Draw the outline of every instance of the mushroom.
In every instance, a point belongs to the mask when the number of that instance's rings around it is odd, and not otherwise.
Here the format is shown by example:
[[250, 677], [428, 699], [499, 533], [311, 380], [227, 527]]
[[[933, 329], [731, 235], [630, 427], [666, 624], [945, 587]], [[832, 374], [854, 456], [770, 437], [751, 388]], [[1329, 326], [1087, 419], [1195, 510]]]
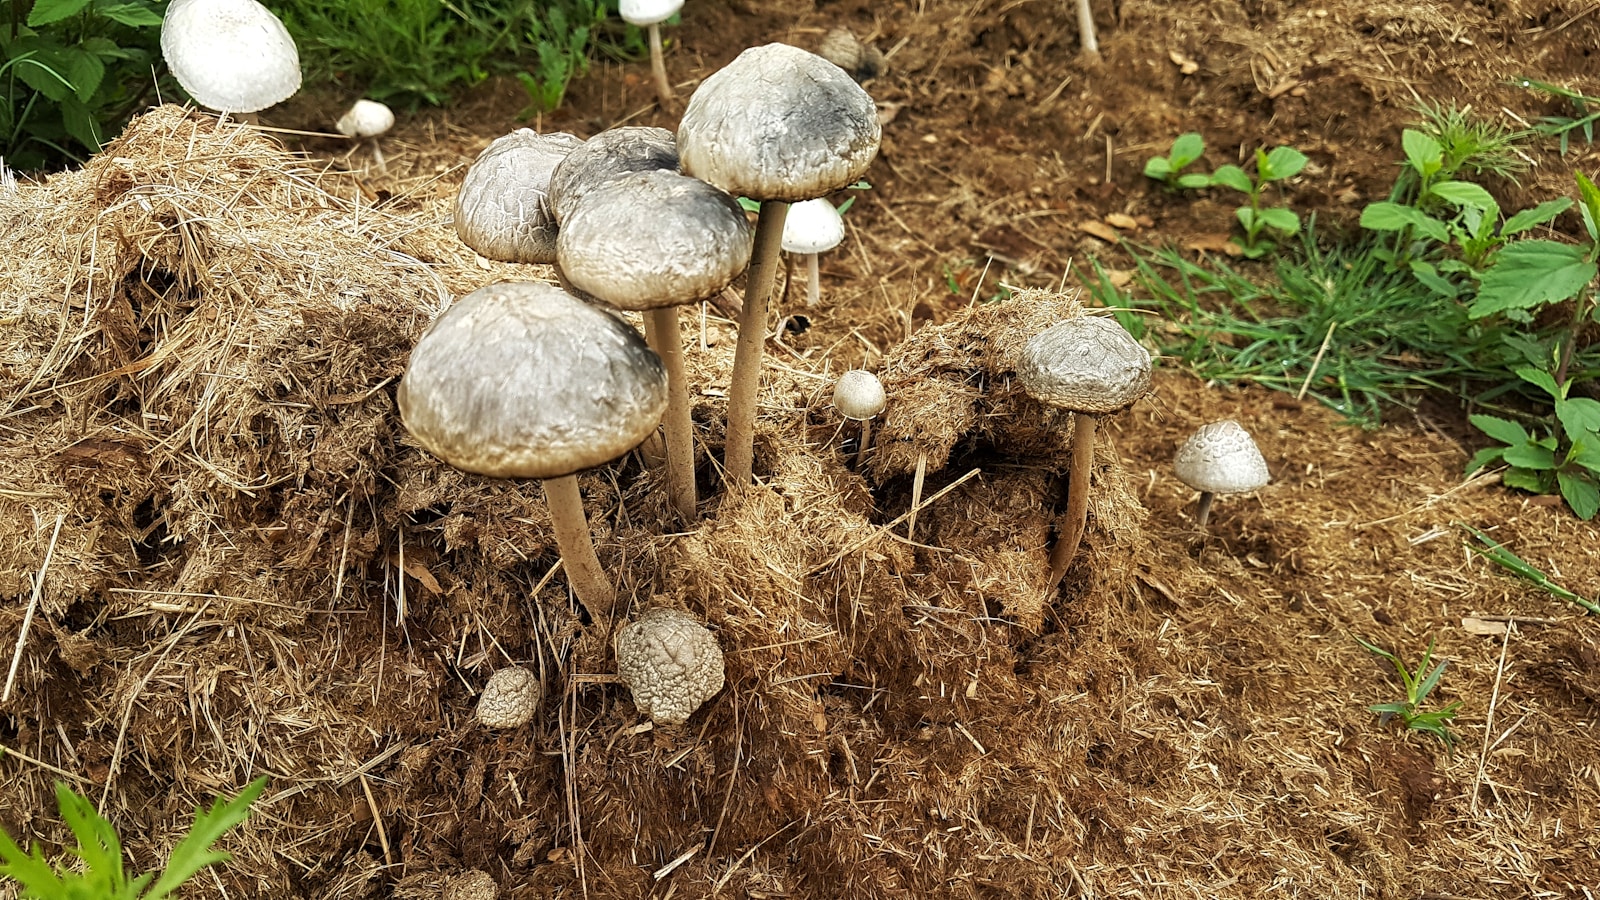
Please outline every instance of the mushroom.
[[198, 104], [221, 113], [253, 113], [286, 100], [298, 90], [301, 80], [298, 53], [292, 38], [279, 18], [256, 0], [172, 0], [164, 15], [161, 32], [162, 57], [179, 83]]
[[486, 684], [475, 709], [476, 719], [486, 727], [495, 729], [518, 728], [531, 721], [543, 696], [537, 674], [525, 667], [513, 666], [495, 671]]
[[1069, 466], [1066, 509], [1057, 520], [1057, 542], [1050, 556], [1050, 585], [1058, 584], [1077, 552], [1086, 525], [1090, 471], [1098, 418], [1122, 411], [1150, 391], [1152, 361], [1147, 351], [1114, 319], [1097, 316], [1076, 316], [1060, 321], [1031, 338], [1024, 346], [1015, 373], [1025, 392], [1044, 405], [1073, 412], [1074, 425]]
[[720, 292], [745, 269], [751, 252], [752, 230], [736, 199], [702, 181], [673, 171], [653, 170], [622, 174], [592, 188], [568, 215], [558, 237], [558, 263], [562, 276], [578, 289], [616, 308], [644, 312], [647, 340], [666, 366], [669, 398], [665, 419], [669, 492], [682, 521], [695, 522], [697, 502], [691, 409], [676, 307], [706, 299]]
[[678, 127], [677, 144], [683, 170], [735, 195], [758, 201], [760, 206], [729, 394], [725, 454], [726, 484], [743, 486], [752, 479], [754, 418], [773, 276], [789, 203], [824, 196], [859, 179], [876, 156], [882, 131], [872, 98], [841, 69], [821, 57], [792, 46], [776, 43], [744, 50], [735, 60], [703, 81], [691, 97]]
[[391, 129], [396, 121], [391, 109], [383, 103], [360, 98], [338, 119], [335, 126], [337, 131], [344, 136], [367, 142], [381, 171], [387, 173], [386, 161], [377, 139]]
[[471, 163], [454, 204], [454, 227], [462, 242], [484, 257], [507, 262], [548, 264], [555, 262], [557, 225], [548, 205], [548, 187], [553, 173], [561, 161], [584, 141], [568, 133], [541, 134], [525, 127], [496, 139]]
[[560, 225], [588, 191], [612, 178], [632, 172], [656, 170], [679, 171], [679, 158], [673, 134], [665, 129], [646, 126], [625, 126], [604, 130], [576, 148], [563, 159], [551, 175], [548, 188], [550, 209], [556, 222]]
[[870, 420], [885, 409], [886, 397], [884, 388], [877, 375], [865, 370], [851, 370], [846, 372], [837, 380], [833, 395], [834, 406], [844, 418], [861, 422], [857, 454], [857, 465], [863, 459], [870, 441], [871, 431]]
[[1265, 486], [1270, 481], [1270, 474], [1263, 456], [1249, 433], [1234, 420], [1224, 420], [1201, 426], [1179, 449], [1174, 460], [1175, 473], [1186, 485], [1201, 492], [1197, 515], [1200, 528], [1206, 527], [1215, 495], [1253, 491]]
[[834, 248], [844, 239], [843, 218], [830, 201], [823, 197], [791, 204], [783, 230], [782, 249], [787, 252], [800, 255], [805, 259], [808, 273], [807, 306], [814, 307], [820, 298], [820, 283], [818, 255]]
[[627, 22], [637, 27], [647, 27], [653, 77], [660, 104], [664, 107], [675, 97], [665, 71], [660, 30], [660, 24], [679, 12], [684, 4], [684, 0], [619, 0], [619, 14]]
[[860, 83], [883, 75], [887, 67], [885, 56], [874, 44], [864, 42], [845, 26], [836, 26], [825, 34], [818, 47], [818, 54], [843, 69]]
[[618, 674], [629, 687], [636, 707], [655, 722], [664, 725], [681, 725], [707, 700], [721, 690], [724, 684], [724, 658], [715, 636], [690, 614], [674, 608], [657, 607], [648, 610], [635, 621], [618, 630], [613, 643]]
[[458, 469], [498, 478], [541, 478], [557, 543], [571, 587], [596, 621], [609, 618], [616, 590], [602, 570], [590, 538], [575, 473], [608, 462], [633, 447], [655, 430], [668, 400], [662, 362], [635, 330], [614, 316], [582, 302], [551, 284], [505, 283], [482, 288], [465, 296], [430, 325], [416, 344], [396, 396], [405, 427], [423, 448]]

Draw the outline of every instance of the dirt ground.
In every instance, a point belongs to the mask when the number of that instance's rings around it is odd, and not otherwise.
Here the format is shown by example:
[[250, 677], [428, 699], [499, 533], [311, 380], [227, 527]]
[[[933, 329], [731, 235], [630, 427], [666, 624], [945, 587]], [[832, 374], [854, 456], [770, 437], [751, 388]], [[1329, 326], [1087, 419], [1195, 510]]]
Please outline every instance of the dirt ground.
[[[486, 263], [458, 245], [446, 224], [466, 163], [516, 122], [524, 97], [515, 83], [485, 85], [451, 109], [407, 117], [385, 145], [388, 172], [334, 139], [281, 135], [310, 165], [172, 113], [89, 167], [0, 203], [0, 226], [21, 249], [8, 266], [0, 448], [0, 654], [18, 677], [0, 712], [0, 828], [55, 846], [65, 837], [49, 796], [55, 778], [75, 783], [119, 825], [135, 868], [155, 867], [198, 803], [268, 773], [267, 798], [227, 845], [235, 861], [195, 880], [190, 896], [441, 898], [471, 868], [512, 897], [1034, 897], [1596, 898], [1600, 884], [1600, 623], [1473, 555], [1463, 525], [1482, 529], [1575, 591], [1600, 594], [1600, 533], [1563, 508], [1461, 473], [1475, 445], [1462, 411], [1435, 402], [1365, 431], [1290, 395], [1206, 385], [1170, 364], [1158, 370], [1153, 395], [1105, 425], [1086, 553], [1057, 595], [1040, 588], [1065, 467], [1042, 413], [1005, 393], [1004, 341], [967, 359], [956, 351], [1015, 325], [998, 285], [1057, 288], [1072, 262], [1127, 268], [1106, 227], [1148, 243], [1217, 244], [1233, 218], [1225, 202], [1159, 191], [1139, 171], [1181, 131], [1201, 131], [1212, 167], [1264, 146], [1292, 144], [1312, 159], [1286, 200], [1336, 230], [1386, 193], [1417, 101], [1454, 101], [1506, 122], [1559, 111], [1506, 82], [1525, 75], [1600, 95], [1600, 12], [1586, 0], [1095, 2], [1102, 59], [1080, 56], [1072, 11], [1059, 0], [894, 0], [890, 3], [692, 0], [670, 35], [668, 69], [683, 93], [746, 47], [777, 39], [814, 49], [829, 28], [845, 25], [886, 52], [887, 71], [865, 84], [886, 118], [882, 148], [849, 215], [846, 245], [823, 259], [823, 301], [769, 345], [754, 489], [724, 493], [714, 477], [733, 331], [718, 315], [684, 317], [696, 387], [705, 521], [676, 524], [658, 479], [631, 456], [582, 478], [601, 553], [630, 608], [679, 605], [706, 619], [728, 652], [728, 687], [681, 728], [648, 728], [609, 673], [608, 648], [567, 596], [538, 488], [452, 474], [404, 439], [390, 400], [411, 341], [449, 298], [496, 279], [550, 277], [549, 269]], [[905, 527], [912, 481], [904, 467], [853, 468], [827, 398], [832, 376], [852, 366], [907, 373], [929, 358], [983, 390], [977, 420], [929, 473], [916, 530]], [[1274, 483], [1246, 498], [1221, 498], [1206, 531], [1169, 461], [1188, 432], [1220, 417], [1242, 421], [1262, 446]], [[654, 107], [647, 64], [601, 62], [537, 128], [588, 136], [619, 123], [675, 126], [675, 112]], [[1380, 722], [1367, 705], [1398, 699], [1400, 683], [1356, 636], [1416, 659], [1432, 640], [1449, 666], [1432, 704], [1460, 703], [1455, 749]], [[511, 660], [540, 672], [545, 704], [528, 728], [493, 733], [473, 724], [472, 704], [491, 672]], [[1600, 155], [1580, 140], [1565, 157], [1541, 143], [1520, 183], [1490, 183], [1509, 210], [1563, 193]], [[307, 94], [265, 117], [269, 126], [325, 131], [342, 98]], [[892, 416], [882, 433], [935, 433], [945, 422]], [[382, 265], [346, 265], [377, 246]]]

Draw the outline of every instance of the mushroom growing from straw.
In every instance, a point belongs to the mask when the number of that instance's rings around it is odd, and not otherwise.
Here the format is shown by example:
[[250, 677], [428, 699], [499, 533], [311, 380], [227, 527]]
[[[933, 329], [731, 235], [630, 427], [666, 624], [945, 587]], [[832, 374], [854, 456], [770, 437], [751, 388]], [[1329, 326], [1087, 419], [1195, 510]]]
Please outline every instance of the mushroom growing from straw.
[[1174, 468], [1179, 479], [1192, 488], [1201, 492], [1196, 520], [1202, 530], [1206, 527], [1215, 495], [1254, 491], [1265, 486], [1270, 481], [1270, 474], [1263, 456], [1250, 434], [1234, 420], [1224, 420], [1202, 426], [1181, 446], [1175, 457]]
[[454, 203], [454, 227], [462, 242], [484, 257], [505, 262], [549, 264], [555, 262], [557, 226], [548, 199], [550, 180], [561, 161], [584, 141], [570, 134], [557, 132], [541, 134], [525, 127], [496, 139], [471, 163]]
[[871, 420], [883, 411], [886, 405], [886, 392], [880, 380], [875, 374], [865, 370], [850, 370], [841, 375], [836, 383], [833, 398], [834, 406], [844, 418], [860, 422], [860, 432], [856, 457], [858, 466], [864, 457], [871, 438]]
[[819, 255], [838, 246], [845, 236], [843, 218], [836, 207], [826, 198], [818, 198], [792, 204], [784, 226], [782, 248], [785, 252], [798, 255], [804, 259], [807, 269], [807, 307], [816, 307], [820, 297]]
[[395, 120], [394, 112], [385, 104], [365, 99], [359, 99], [336, 122], [336, 130], [342, 135], [368, 143], [381, 172], [387, 173], [386, 160], [379, 145], [379, 138], [393, 127]]
[[685, 723], [697, 708], [723, 688], [725, 678], [723, 653], [714, 635], [690, 614], [678, 609], [658, 607], [647, 611], [635, 621], [619, 629], [613, 641], [618, 673], [629, 686], [636, 708], [664, 726]]

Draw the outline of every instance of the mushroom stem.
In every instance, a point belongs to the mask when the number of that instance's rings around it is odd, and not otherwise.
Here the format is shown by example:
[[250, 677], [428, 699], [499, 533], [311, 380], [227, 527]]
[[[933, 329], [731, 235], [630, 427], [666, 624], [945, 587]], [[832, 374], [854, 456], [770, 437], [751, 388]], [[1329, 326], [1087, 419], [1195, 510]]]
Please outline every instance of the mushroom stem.
[[808, 284], [806, 302], [808, 308], [814, 307], [818, 304], [820, 297], [819, 253], [804, 254], [806, 259], [808, 274]]
[[914, 532], [924, 487], [927, 464], [927, 452], [920, 452], [918, 458], [913, 478], [910, 508], [907, 518], [907, 530], [906, 535], [908, 539], [914, 537]]
[[1077, 13], [1080, 36], [1080, 44], [1083, 52], [1097, 55], [1099, 50], [1093, 17], [1089, 0], [1077, 0]]
[[725, 444], [725, 485], [747, 485], [753, 478], [753, 433], [768, 308], [789, 202], [766, 200], [761, 203], [756, 226], [752, 259], [747, 275], [746, 293], [739, 320], [737, 342], [728, 403], [728, 417]]
[[1097, 417], [1081, 413], [1074, 413], [1074, 428], [1069, 466], [1066, 509], [1057, 520], [1058, 540], [1050, 555], [1050, 585], [1052, 589], [1058, 585], [1077, 553], [1086, 527], [1090, 473], [1094, 452]]
[[861, 419], [858, 447], [856, 457], [856, 467], [859, 469], [864, 462], [865, 456], [871, 437], [871, 419]]
[[647, 342], [660, 357], [667, 372], [668, 403], [663, 422], [666, 435], [667, 480], [670, 497], [683, 523], [692, 524], [696, 519], [697, 497], [694, 460], [694, 444], [690, 404], [676, 306], [668, 306], [647, 311], [644, 316]]
[[664, 63], [662, 42], [659, 23], [653, 23], [648, 26], [648, 35], [653, 77], [660, 104], [665, 107], [675, 96], [666, 74]]
[[379, 169], [380, 173], [387, 175], [388, 171], [386, 163], [386, 158], [381, 150], [378, 138], [371, 138], [368, 141], [374, 159]]
[[594, 548], [575, 474], [542, 480], [560, 555], [567, 572], [569, 585], [596, 623], [609, 623], [616, 598], [616, 590], [602, 569]]
[[1201, 493], [1197, 513], [1197, 518], [1198, 526], [1203, 529], [1207, 526], [1208, 520], [1215, 496], [1214, 492], [1206, 491]]

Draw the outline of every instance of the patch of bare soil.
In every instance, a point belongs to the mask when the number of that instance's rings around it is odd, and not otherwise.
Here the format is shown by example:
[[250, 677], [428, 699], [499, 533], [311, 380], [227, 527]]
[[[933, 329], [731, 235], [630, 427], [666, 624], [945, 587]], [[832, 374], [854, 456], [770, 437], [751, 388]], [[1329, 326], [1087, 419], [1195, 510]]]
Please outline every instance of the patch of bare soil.
[[[515, 897], [1582, 897], [1600, 889], [1600, 625], [1467, 552], [1461, 522], [1486, 530], [1574, 590], [1600, 590], [1600, 534], [1563, 509], [1460, 474], [1469, 454], [1456, 411], [1407, 413], [1370, 432], [1286, 395], [1205, 385], [1168, 366], [1151, 396], [1102, 427], [1085, 551], [1057, 593], [1042, 578], [1070, 440], [1057, 421], [1010, 387], [1009, 353], [1023, 325], [1071, 312], [1071, 297], [987, 303], [999, 283], [1055, 289], [1072, 259], [1127, 264], [1096, 232], [1115, 226], [1141, 241], [1207, 242], [1227, 233], [1230, 206], [1156, 190], [1139, 171], [1181, 131], [1202, 131], [1212, 167], [1263, 145], [1293, 144], [1313, 159], [1286, 199], [1336, 229], [1386, 191], [1418, 98], [1533, 118], [1555, 110], [1505, 82], [1523, 74], [1599, 93], [1600, 14], [1580, 0], [1096, 3], [1103, 58], [1081, 58], [1071, 9], [1058, 1], [694, 2], [670, 37], [669, 71], [685, 94], [744, 47], [776, 39], [812, 48], [841, 24], [882, 48], [888, 69], [866, 84], [887, 118], [882, 153], [849, 215], [847, 244], [823, 260], [823, 301], [774, 333], [761, 401], [755, 487], [726, 493], [715, 479], [733, 334], [716, 312], [685, 318], [706, 518], [689, 528], [674, 520], [660, 478], [631, 455], [580, 479], [602, 559], [619, 582], [626, 611], [677, 605], [707, 620], [727, 652], [727, 688], [680, 728], [648, 728], [611, 672], [605, 632], [568, 597], [538, 487], [459, 475], [410, 444], [394, 413], [393, 390], [415, 336], [451, 298], [493, 280], [551, 277], [549, 269], [485, 263], [456, 242], [447, 219], [466, 162], [516, 123], [520, 87], [489, 84], [455, 109], [411, 118], [385, 147], [389, 172], [334, 140], [293, 138], [310, 163], [251, 132], [162, 108], [84, 169], [2, 198], [0, 403], [0, 666], [18, 665], [0, 714], [0, 828], [54, 848], [64, 841], [50, 782], [68, 779], [118, 823], [135, 868], [155, 867], [199, 803], [266, 773], [272, 783], [255, 816], [225, 843], [236, 859], [194, 883], [191, 896], [442, 897], [472, 868]], [[1175, 447], [1199, 424], [1231, 416], [1259, 440], [1275, 482], [1251, 497], [1220, 499], [1206, 530], [1169, 466]], [[1450, 664], [1433, 704], [1461, 702], [1455, 750], [1381, 724], [1365, 706], [1398, 698], [1398, 682], [1356, 635], [1416, 660], [1431, 639]], [[590, 135], [613, 124], [675, 124], [653, 104], [647, 64], [600, 64], [539, 127]], [[474, 700], [493, 670], [514, 661], [539, 672], [546, 700], [527, 728], [488, 732], [471, 719]], [[894, 393], [865, 462], [829, 404], [832, 376], [857, 365], [881, 370]], [[1563, 192], [1598, 156], [1581, 142], [1564, 159], [1543, 145], [1522, 183], [1491, 186], [1519, 208]], [[326, 129], [338, 104], [310, 95], [275, 113], [275, 124]], [[910, 522], [917, 457], [926, 456], [923, 506]], [[1499, 635], [1465, 630], [1467, 615], [1515, 625]]]

